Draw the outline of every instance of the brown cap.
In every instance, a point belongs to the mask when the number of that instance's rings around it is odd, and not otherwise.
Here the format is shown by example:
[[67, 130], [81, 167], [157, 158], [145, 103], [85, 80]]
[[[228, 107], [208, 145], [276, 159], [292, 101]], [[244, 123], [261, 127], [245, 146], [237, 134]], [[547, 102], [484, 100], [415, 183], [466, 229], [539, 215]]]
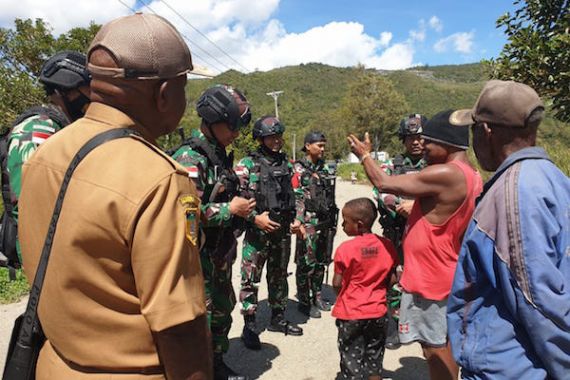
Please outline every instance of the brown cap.
[[176, 77], [190, 72], [193, 68], [190, 51], [182, 37], [175, 27], [165, 19], [157, 15], [138, 13], [116, 19], [104, 25], [97, 34], [90, 45], [88, 53], [88, 61], [93, 50], [99, 48], [106, 49], [113, 57], [120, 68], [113, 68], [97, 66], [89, 63], [88, 68], [93, 76], [132, 79], [166, 79]]
[[467, 109], [455, 111], [450, 117], [450, 122], [454, 125], [468, 125], [481, 122], [509, 127], [525, 127], [529, 116], [536, 108], [545, 108], [537, 93], [530, 87], [524, 84], [512, 81], [491, 80], [486, 83], [479, 96], [473, 109]]

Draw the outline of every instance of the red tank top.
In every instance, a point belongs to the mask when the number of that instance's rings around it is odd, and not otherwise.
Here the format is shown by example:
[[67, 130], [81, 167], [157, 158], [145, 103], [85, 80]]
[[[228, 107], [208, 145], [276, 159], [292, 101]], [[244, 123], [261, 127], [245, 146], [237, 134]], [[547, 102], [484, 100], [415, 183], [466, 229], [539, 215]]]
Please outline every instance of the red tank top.
[[407, 222], [403, 241], [404, 263], [404, 270], [400, 283], [407, 292], [418, 294], [427, 299], [439, 301], [448, 297], [451, 287], [463, 236], [473, 213], [475, 205], [475, 200], [482, 190], [482, 180], [478, 172], [466, 163], [455, 160], [450, 162], [460, 168], [464, 175], [467, 186], [467, 192], [465, 200], [443, 224], [437, 225], [431, 224], [422, 214], [420, 202], [415, 202]]

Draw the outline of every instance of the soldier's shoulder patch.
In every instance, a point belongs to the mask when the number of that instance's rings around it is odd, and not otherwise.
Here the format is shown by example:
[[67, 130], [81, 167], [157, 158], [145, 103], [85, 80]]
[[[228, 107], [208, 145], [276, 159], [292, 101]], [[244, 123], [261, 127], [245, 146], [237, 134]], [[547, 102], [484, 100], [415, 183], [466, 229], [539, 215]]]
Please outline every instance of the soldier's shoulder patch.
[[193, 165], [188, 165], [190, 166], [186, 166], [186, 169], [190, 178], [198, 178], [199, 176], [199, 169], [198, 167]]
[[194, 195], [188, 194], [186, 195], [182, 195], [179, 199], [183, 207], [185, 215], [186, 221], [186, 237], [192, 245], [197, 246], [199, 231], [200, 207], [200, 199]]
[[235, 172], [236, 175], [241, 177], [249, 175], [249, 170], [247, 166], [238, 164], [235, 168], [234, 172]]

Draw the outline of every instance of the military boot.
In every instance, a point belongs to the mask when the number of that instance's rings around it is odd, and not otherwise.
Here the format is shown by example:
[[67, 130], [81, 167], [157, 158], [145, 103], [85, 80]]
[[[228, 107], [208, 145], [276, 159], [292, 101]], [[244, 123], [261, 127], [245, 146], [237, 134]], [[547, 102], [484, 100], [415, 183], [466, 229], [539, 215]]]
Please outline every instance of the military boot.
[[283, 311], [279, 310], [280, 311], [272, 311], [272, 315], [270, 324], [267, 328], [268, 331], [285, 333], [283, 334], [287, 335], [300, 336], [304, 334], [302, 328], [291, 322], [285, 319]]
[[320, 293], [318, 293], [314, 299], [313, 303], [319, 310], [324, 311], [329, 311], [331, 310], [331, 306], [325, 301], [322, 298]]
[[249, 380], [248, 376], [240, 375], [238, 374], [229, 367], [223, 360], [223, 353], [214, 353], [214, 380]]
[[321, 318], [321, 313], [317, 307], [311, 303], [309, 306], [309, 304], [305, 304], [300, 302], [298, 305], [298, 310], [303, 314], [312, 318]]
[[241, 338], [246, 348], [254, 350], [261, 350], [261, 345], [259, 337], [256, 331], [255, 315], [244, 315], [244, 326]]

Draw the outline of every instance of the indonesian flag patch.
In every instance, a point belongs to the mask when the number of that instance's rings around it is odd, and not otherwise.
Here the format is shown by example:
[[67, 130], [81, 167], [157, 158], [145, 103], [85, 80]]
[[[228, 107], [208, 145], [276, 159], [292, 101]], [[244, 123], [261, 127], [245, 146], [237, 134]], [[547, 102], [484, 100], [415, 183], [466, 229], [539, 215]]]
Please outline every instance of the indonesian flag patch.
[[198, 178], [199, 172], [198, 167], [196, 166], [190, 166], [186, 168], [188, 172], [188, 176], [191, 178]]
[[35, 144], [39, 145], [44, 142], [47, 138], [48, 138], [53, 134], [38, 131], [34, 131], [32, 134], [32, 142]]

